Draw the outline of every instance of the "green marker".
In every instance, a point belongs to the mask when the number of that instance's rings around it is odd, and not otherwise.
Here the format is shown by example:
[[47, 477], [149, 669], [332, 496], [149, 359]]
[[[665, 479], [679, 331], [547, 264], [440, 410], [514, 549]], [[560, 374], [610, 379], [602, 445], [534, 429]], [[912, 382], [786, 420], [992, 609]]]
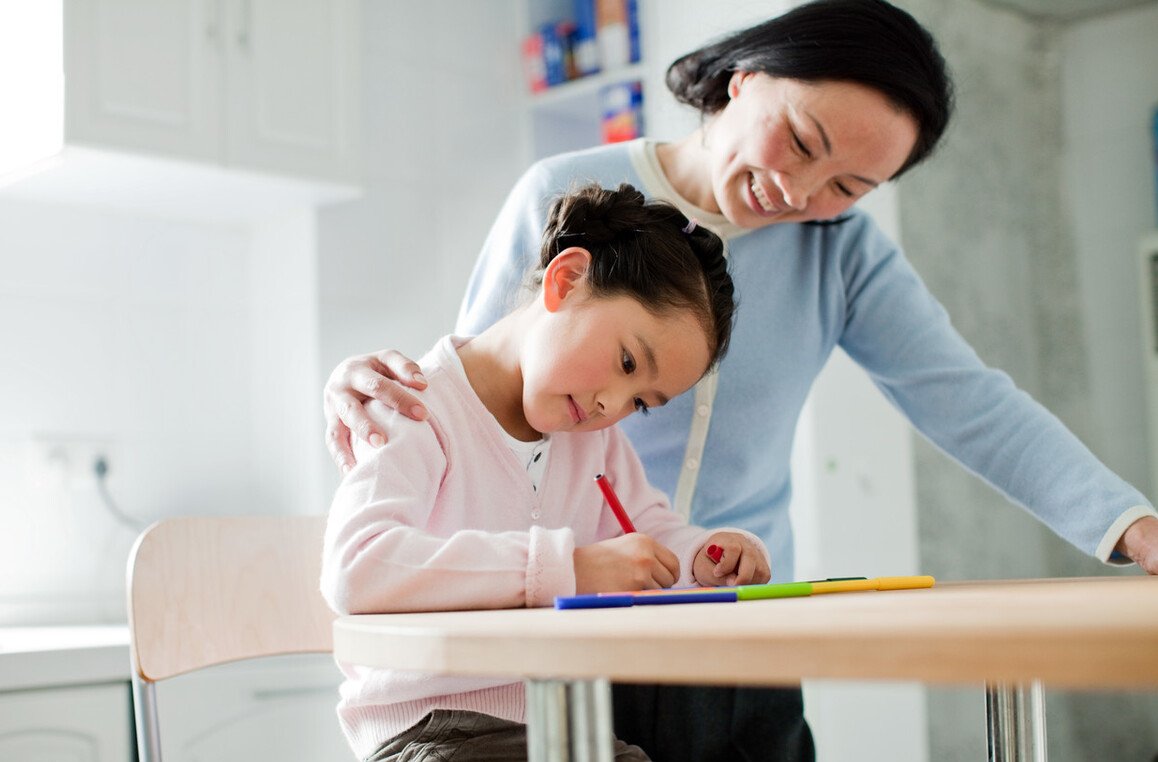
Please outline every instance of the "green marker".
[[789, 583], [774, 583], [736, 586], [737, 600], [753, 600], [810, 596], [814, 590], [811, 582], [793, 582]]

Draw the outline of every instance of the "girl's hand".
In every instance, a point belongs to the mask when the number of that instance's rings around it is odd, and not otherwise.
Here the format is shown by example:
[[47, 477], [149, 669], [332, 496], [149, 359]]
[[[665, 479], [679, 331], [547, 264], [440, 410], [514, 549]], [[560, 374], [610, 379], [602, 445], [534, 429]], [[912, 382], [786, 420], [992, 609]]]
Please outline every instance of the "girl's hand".
[[[729, 586], [747, 584], [761, 584], [770, 581], [770, 569], [763, 552], [747, 535], [731, 532], [719, 532], [712, 535], [696, 555], [693, 568], [693, 573], [697, 583], [703, 586]], [[708, 550], [713, 546], [719, 549], [718, 562], [709, 557]]]
[[679, 577], [679, 560], [673, 552], [650, 537], [639, 533], [632, 533], [575, 549], [573, 555], [577, 594], [655, 589], [671, 587]]
[[384, 350], [376, 353], [349, 358], [341, 362], [330, 375], [323, 392], [323, 404], [326, 421], [326, 445], [334, 461], [344, 473], [355, 465], [351, 442], [351, 433], [375, 446], [380, 446], [386, 441], [386, 433], [377, 429], [363, 410], [363, 404], [372, 397], [418, 421], [426, 417], [426, 409], [417, 398], [405, 391], [405, 387], [422, 390], [426, 387], [426, 381], [416, 363], [395, 350]]

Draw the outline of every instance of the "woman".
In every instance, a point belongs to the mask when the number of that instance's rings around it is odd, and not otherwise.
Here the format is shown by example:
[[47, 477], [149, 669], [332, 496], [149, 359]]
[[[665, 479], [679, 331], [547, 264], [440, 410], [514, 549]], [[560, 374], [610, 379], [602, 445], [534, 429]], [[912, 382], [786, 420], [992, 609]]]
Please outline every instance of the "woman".
[[[501, 316], [531, 258], [545, 218], [545, 201], [576, 180], [633, 184], [650, 196], [667, 199], [726, 239], [740, 305], [730, 353], [715, 375], [653, 415], [623, 423], [653, 482], [699, 525], [738, 525], [763, 537], [772, 555], [774, 581], [792, 577], [789, 459], [795, 424], [812, 383], [836, 345], [843, 348], [924, 435], [1087, 553], [1107, 561], [1115, 550], [1158, 574], [1158, 515], [1142, 495], [1103, 466], [1056, 418], [1013, 385], [1006, 375], [983, 365], [896, 247], [853, 204], [860, 197], [928, 157], [944, 131], [951, 107], [951, 86], [932, 37], [907, 14], [880, 0], [820, 0], [720, 40], [676, 61], [668, 70], [668, 89], [704, 115], [700, 128], [674, 144], [636, 141], [555, 157], [536, 163], [515, 186], [488, 237], [460, 313], [458, 333], [474, 334]], [[796, 692], [677, 689], [640, 697], [616, 688], [617, 734], [662, 759], [810, 759], [812, 746]], [[371, 427], [359, 403], [372, 396], [405, 411], [420, 403], [382, 375], [421, 389], [414, 366], [396, 353], [386, 352], [344, 361], [326, 387], [329, 447], [340, 466], [351, 464], [347, 425], [363, 439], [389, 435]], [[664, 722], [651, 738], [653, 717]]]

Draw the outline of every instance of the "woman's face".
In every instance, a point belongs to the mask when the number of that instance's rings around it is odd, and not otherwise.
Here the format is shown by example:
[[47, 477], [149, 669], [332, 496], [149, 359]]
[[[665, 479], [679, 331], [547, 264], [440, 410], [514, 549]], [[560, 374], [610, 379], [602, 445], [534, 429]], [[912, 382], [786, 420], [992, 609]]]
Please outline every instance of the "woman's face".
[[710, 154], [712, 193], [720, 214], [743, 228], [755, 228], [774, 223], [829, 219], [848, 209], [858, 199], [900, 170], [915, 144], [918, 133], [916, 119], [892, 105], [880, 92], [862, 85], [835, 81], [814, 83], [737, 71], [729, 83], [730, 101], [705, 128], [705, 143]]

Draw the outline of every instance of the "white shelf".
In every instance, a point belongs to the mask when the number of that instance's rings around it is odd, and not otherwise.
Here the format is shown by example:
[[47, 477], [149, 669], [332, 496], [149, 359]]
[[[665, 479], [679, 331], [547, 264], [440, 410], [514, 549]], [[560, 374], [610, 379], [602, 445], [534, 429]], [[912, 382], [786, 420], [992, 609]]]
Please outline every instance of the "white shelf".
[[359, 188], [326, 181], [278, 176], [165, 157], [67, 145], [61, 153], [42, 162], [23, 174], [0, 178], [0, 196], [39, 202], [91, 206], [199, 222], [234, 224], [281, 212], [320, 207], [356, 198], [361, 193]]
[[597, 98], [600, 90], [604, 86], [625, 81], [642, 80], [644, 72], [643, 63], [636, 63], [629, 66], [613, 69], [566, 82], [531, 95], [532, 108], [551, 108], [572, 103], [576, 100], [584, 100], [592, 97]]

